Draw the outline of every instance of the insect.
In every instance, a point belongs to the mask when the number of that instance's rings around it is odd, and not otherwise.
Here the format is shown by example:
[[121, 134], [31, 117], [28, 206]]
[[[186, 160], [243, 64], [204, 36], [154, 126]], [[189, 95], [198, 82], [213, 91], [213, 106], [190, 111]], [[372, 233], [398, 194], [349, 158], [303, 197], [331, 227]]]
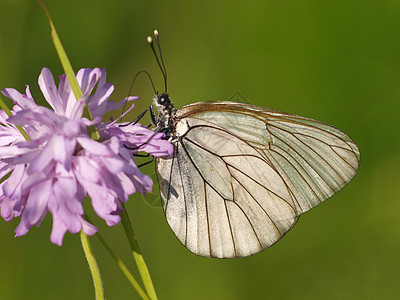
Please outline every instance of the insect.
[[160, 49], [158, 35], [156, 30], [155, 35], [160, 57], [159, 61], [150, 36], [148, 39], [165, 78], [165, 92], [153, 96], [153, 105], [158, 109], [158, 117], [152, 116], [156, 131], [164, 133], [174, 146], [174, 151], [171, 156], [156, 158], [156, 169], [165, 216], [168, 223], [178, 239], [189, 250], [199, 256], [222, 258], [245, 257], [259, 252], [275, 244], [294, 226], [300, 215], [328, 199], [344, 187], [356, 174], [360, 161], [360, 152], [354, 141], [342, 131], [330, 125], [307, 118], [248, 104], [228, 101], [198, 102], [175, 109], [166, 90], [166, 72]]

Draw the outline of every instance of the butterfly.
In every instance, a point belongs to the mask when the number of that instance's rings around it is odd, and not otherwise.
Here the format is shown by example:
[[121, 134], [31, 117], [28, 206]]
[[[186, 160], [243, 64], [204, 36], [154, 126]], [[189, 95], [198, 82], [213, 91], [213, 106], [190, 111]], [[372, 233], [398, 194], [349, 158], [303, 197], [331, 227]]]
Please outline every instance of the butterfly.
[[[158, 116], [154, 119], [155, 131], [164, 132], [174, 147], [173, 154], [156, 158], [156, 171], [166, 220], [180, 242], [189, 250], [199, 256], [222, 258], [244, 257], [255, 254], [275, 244], [295, 225], [300, 215], [323, 202], [345, 187], [356, 174], [360, 161], [360, 152], [354, 141], [344, 132], [326, 123], [253, 105], [229, 101], [196, 102], [175, 110], [168, 93], [155, 93], [152, 104], [158, 109]], [[162, 70], [166, 81], [166, 71], [161, 56]], [[155, 31], [156, 40], [159, 46], [158, 35]]]

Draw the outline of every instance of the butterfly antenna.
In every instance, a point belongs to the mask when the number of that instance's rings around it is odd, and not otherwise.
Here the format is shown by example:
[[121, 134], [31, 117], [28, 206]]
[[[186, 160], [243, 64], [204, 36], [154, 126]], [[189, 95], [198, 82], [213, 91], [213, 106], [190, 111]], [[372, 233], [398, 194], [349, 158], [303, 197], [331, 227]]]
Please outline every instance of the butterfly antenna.
[[164, 70], [164, 76], [165, 92], [167, 92], [167, 73], [163, 58], [160, 44], [159, 39], [159, 35], [157, 30], [154, 30], [154, 35], [156, 39], [157, 45], [159, 50], [160, 58], [161, 63]]
[[[131, 84], [127, 98], [130, 96], [133, 89], [133, 86], [138, 76], [139, 75], [143, 73], [147, 74], [148, 77], [152, 86], [154, 93], [157, 94], [157, 92], [154, 85], [153, 81], [149, 73], [145, 70], [140, 70], [142, 71], [137, 72], [134, 77]], [[126, 106], [126, 105], [128, 101], [126, 100], [122, 109], [122, 113], [124, 113]], [[120, 121], [122, 122], [122, 117]]]
[[148, 71], [144, 70], [140, 70], [142, 71], [137, 72], [135, 75], [130, 88], [129, 94], [130, 94], [133, 88], [134, 83], [139, 74], [143, 73], [147, 74], [147, 75], [149, 79], [153, 89], [156, 94], [156, 91], [155, 86], [151, 77], [151, 76]]
[[154, 47], [153, 40], [150, 35], [147, 37], [147, 41], [151, 47], [152, 50], [155, 56], [159, 67], [163, 75], [164, 79], [165, 92], [167, 92], [167, 74], [163, 58], [159, 40], [159, 35], [157, 30], [155, 30], [154, 33], [155, 39], [156, 41], [159, 54], [159, 58], [156, 51]]

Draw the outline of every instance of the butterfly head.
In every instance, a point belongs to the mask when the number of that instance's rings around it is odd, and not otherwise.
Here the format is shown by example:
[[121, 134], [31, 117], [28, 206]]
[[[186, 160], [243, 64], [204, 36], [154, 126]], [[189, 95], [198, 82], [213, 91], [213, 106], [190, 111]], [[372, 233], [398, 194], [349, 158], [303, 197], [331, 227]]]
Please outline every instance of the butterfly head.
[[157, 109], [159, 113], [163, 113], [165, 112], [172, 113], [173, 110], [174, 112], [174, 107], [167, 93], [163, 93], [159, 94], [158, 93], [153, 96], [153, 104]]
[[169, 96], [167, 93], [162, 93], [158, 95], [156, 95], [157, 97], [157, 100], [156, 98], [158, 105], [163, 106], [165, 107], [170, 105], [171, 103]]

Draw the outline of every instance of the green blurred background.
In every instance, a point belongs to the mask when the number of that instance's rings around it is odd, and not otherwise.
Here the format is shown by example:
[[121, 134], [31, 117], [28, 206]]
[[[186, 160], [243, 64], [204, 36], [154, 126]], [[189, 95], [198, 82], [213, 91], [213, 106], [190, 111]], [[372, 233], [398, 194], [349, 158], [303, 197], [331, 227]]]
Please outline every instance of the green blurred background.
[[[163, 89], [162, 77], [145, 39], [155, 28], [159, 29], [168, 74], [170, 95], [177, 107], [199, 100], [226, 100], [238, 92], [250, 103], [317, 119], [334, 125], [348, 133], [360, 146], [362, 160], [359, 173], [349, 185], [332, 199], [303, 216], [293, 230], [278, 244], [260, 254], [244, 259], [219, 260], [196, 257], [184, 248], [170, 230], [158, 205], [151, 206], [138, 195], [130, 200], [127, 206], [160, 299], [398, 299], [400, 291], [400, 220], [400, 174], [399, 127], [400, 90], [400, 2], [395, 0], [275, 1], [164, 1], [82, 0], [54, 1], [46, 3], [75, 70], [84, 67], [106, 67], [108, 80], [116, 86], [112, 100], [116, 101], [127, 95], [134, 74], [141, 69], [149, 70], [159, 90]], [[14, 240], [13, 231], [19, 221], [0, 222], [0, 299], [94, 299], [92, 282], [77, 235], [66, 234], [62, 248], [51, 244], [49, 240], [52, 219], [49, 214], [40, 228], [34, 228], [25, 236]], [[14, 87], [23, 92], [25, 84], [29, 84], [36, 100], [41, 98], [36, 79], [42, 67], [47, 66], [57, 75], [63, 73], [51, 41], [49, 28], [45, 15], [36, 1], [0, 0], [0, 87]], [[139, 298], [97, 239], [93, 236], [92, 243], [102, 272], [107, 299], [135, 299]], [[121, 225], [108, 229], [98, 217], [96, 223], [122, 258], [134, 269]], [[133, 93], [143, 98], [137, 104], [136, 114], [151, 102], [152, 90], [147, 78], [141, 77], [136, 84]], [[146, 172], [154, 173], [153, 166]]]

